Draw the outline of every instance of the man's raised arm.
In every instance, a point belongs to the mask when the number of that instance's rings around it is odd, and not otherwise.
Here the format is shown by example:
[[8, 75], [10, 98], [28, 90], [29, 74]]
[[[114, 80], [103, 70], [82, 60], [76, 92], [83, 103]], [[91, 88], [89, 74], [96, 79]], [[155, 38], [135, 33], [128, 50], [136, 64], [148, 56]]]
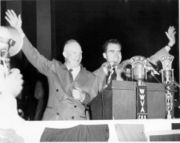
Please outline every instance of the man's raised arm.
[[149, 58], [149, 61], [154, 64], [156, 65], [158, 61], [159, 61], [161, 57], [166, 56], [170, 55], [169, 54], [170, 49], [171, 51], [171, 47], [173, 47], [175, 43], [175, 33], [176, 35], [175, 27], [173, 26], [171, 26], [169, 27], [167, 32], [165, 32], [166, 35], [169, 40], [168, 44], [163, 48], [158, 51], [153, 55]]
[[22, 22], [21, 15], [17, 15], [13, 10], [7, 10], [6, 13], [5, 19], [10, 25], [11, 26], [17, 29], [21, 36], [22, 36], [23, 40], [22, 46], [22, 50], [29, 62], [43, 74], [47, 75], [50, 68], [53, 69], [52, 62], [47, 59], [37, 51], [37, 50], [31, 43], [27, 38], [24, 33], [22, 29]]

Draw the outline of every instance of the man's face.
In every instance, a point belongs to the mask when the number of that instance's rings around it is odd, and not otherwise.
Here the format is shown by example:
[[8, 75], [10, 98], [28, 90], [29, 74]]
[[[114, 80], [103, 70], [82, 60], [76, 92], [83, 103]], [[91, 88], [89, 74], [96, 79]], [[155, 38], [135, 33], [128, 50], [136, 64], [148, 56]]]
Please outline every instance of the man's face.
[[121, 52], [121, 48], [119, 44], [110, 43], [107, 45], [107, 49], [105, 53], [103, 53], [103, 57], [107, 60], [107, 63], [108, 61], [111, 65], [118, 64], [121, 62], [122, 57]]
[[74, 68], [79, 66], [81, 62], [82, 58], [82, 52], [81, 47], [78, 43], [74, 41], [74, 42], [69, 43], [65, 45], [64, 51], [63, 54], [65, 58], [66, 62], [70, 67]]

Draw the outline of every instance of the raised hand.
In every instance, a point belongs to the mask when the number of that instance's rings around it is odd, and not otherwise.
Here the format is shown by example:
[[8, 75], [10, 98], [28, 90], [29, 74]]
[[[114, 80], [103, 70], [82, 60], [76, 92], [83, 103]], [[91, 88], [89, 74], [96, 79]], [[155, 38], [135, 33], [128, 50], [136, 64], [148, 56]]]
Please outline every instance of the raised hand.
[[13, 10], [8, 10], [7, 9], [5, 18], [6, 20], [10, 25], [11, 26], [17, 29], [19, 33], [20, 31], [20, 34], [23, 34], [22, 25], [22, 21], [20, 13], [18, 16]]
[[166, 35], [169, 40], [168, 46], [172, 47], [175, 43], [175, 33], [176, 35], [175, 27], [173, 26], [171, 26], [169, 27], [167, 32], [165, 32]]

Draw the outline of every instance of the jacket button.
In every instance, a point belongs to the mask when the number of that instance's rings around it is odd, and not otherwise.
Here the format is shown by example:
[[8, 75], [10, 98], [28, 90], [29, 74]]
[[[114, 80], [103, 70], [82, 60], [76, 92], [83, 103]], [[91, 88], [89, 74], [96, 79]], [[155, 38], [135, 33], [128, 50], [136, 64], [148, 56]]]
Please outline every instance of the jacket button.
[[74, 109], [75, 108], [78, 106], [74, 105]]
[[74, 119], [74, 116], [72, 116], [72, 119]]
[[56, 114], [59, 115], [58, 111]]
[[60, 91], [58, 90], [60, 89], [56, 89], [56, 92]]

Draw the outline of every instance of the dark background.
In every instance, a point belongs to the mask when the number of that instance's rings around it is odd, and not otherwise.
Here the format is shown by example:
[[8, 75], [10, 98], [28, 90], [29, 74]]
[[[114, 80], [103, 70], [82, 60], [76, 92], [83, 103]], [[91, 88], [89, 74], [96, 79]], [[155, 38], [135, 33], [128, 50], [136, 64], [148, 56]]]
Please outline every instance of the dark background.
[[[173, 67], [175, 70], [175, 78], [178, 82], [179, 76], [179, 48], [178, 33], [179, 29], [178, 8], [178, 0], [51, 0], [51, 18], [52, 44], [51, 49], [52, 53], [51, 57], [63, 61], [62, 52], [65, 41], [69, 39], [73, 38], [80, 42], [83, 50], [83, 64], [88, 70], [93, 71], [99, 67], [103, 63], [102, 52], [102, 46], [105, 41], [112, 38], [118, 39], [122, 45], [122, 52], [123, 60], [136, 55], [141, 55], [146, 57], [150, 56], [168, 43], [168, 40], [165, 33], [170, 25], [175, 26], [177, 32], [176, 37], [177, 40], [175, 45], [170, 52], [175, 58], [173, 63]], [[34, 93], [34, 88], [37, 78], [46, 81], [45, 77], [38, 73], [26, 59], [21, 52], [12, 59], [12, 65], [20, 68], [23, 74], [25, 82], [23, 91], [21, 95], [23, 99], [20, 100], [21, 104], [19, 104], [24, 110], [26, 119], [33, 119], [37, 100], [31, 97]], [[36, 46], [36, 1], [22, 1], [22, 12], [23, 28], [26, 34], [34, 46]], [[6, 2], [2, 1], [2, 16], [3, 18], [6, 8]], [[2, 24], [6, 24], [4, 20], [2, 19]], [[177, 93], [176, 97], [178, 100], [179, 96]], [[47, 87], [47, 83], [43, 86]]]
[[[58, 52], [53, 52], [53, 56], [63, 60], [61, 55], [64, 42], [70, 38], [74, 38], [78, 40], [81, 44], [83, 48], [84, 54], [83, 64], [90, 70], [92, 71], [99, 67], [102, 62], [102, 46], [104, 42], [108, 39], [113, 38], [117, 38], [122, 44], [122, 49], [123, 59], [126, 59], [136, 55], [142, 55], [148, 57], [167, 44], [168, 40], [166, 37], [164, 32], [167, 30], [170, 25], [174, 25], [178, 32], [178, 0], [84, 0], [67, 0], [62, 1], [52, 0], [53, 8], [53, 12], [55, 15], [54, 19], [55, 24], [54, 26], [56, 34], [56, 43], [55, 48]], [[177, 58], [174, 60], [178, 61], [178, 36], [177, 38], [177, 42], [172, 51], [170, 52]], [[178, 70], [178, 63], [176, 67]]]

